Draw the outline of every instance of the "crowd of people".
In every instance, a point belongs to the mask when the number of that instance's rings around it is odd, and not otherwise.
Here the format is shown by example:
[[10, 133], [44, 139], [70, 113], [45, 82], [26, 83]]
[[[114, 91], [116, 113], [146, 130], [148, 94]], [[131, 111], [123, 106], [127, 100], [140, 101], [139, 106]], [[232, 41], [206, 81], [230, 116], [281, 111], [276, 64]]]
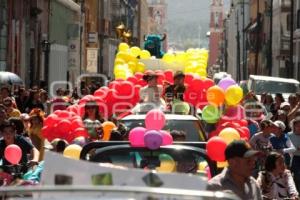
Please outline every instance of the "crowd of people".
[[[213, 190], [231, 190], [243, 199], [260, 199], [261, 194], [267, 199], [281, 199], [285, 198], [298, 199], [298, 193], [300, 186], [300, 94], [291, 94], [286, 102], [282, 94], [276, 94], [274, 99], [269, 93], [262, 94], [260, 100], [251, 90], [244, 98], [242, 104], [245, 109], [245, 114], [251, 136], [249, 142], [240, 141], [232, 142], [224, 152], [229, 165], [221, 174], [211, 180], [208, 189]], [[0, 92], [0, 157], [4, 164], [9, 164], [4, 157], [4, 148], [10, 144], [17, 144], [22, 150], [23, 154], [21, 162], [35, 165], [43, 159], [45, 147], [60, 153], [69, 145], [67, 141], [57, 139], [47, 142], [41, 133], [44, 118], [56, 110], [65, 110], [69, 105], [76, 104], [80, 99], [77, 89], [73, 91], [57, 89], [55, 98], [49, 98], [47, 91], [34, 86], [30, 91], [21, 86], [15, 91], [11, 91], [9, 87], [3, 86]], [[174, 76], [174, 84], [166, 83], [162, 86], [158, 85], [156, 73], [145, 74], [143, 78], [147, 83], [146, 87], [141, 88], [139, 105], [132, 110], [138, 109], [144, 111], [151, 109], [147, 106], [163, 107], [165, 111], [176, 109], [176, 113], [187, 114], [192, 114], [193, 106], [184, 101], [184, 93], [186, 89], [184, 82], [185, 74], [177, 71]], [[90, 135], [90, 140], [101, 140], [102, 133], [101, 124], [107, 120], [114, 122], [117, 128], [110, 134], [110, 140], [126, 140], [128, 136], [128, 130], [114, 115], [106, 120], [100, 112], [96, 102], [87, 102], [84, 109], [83, 122]], [[101, 86], [94, 84], [89, 87], [80, 89], [82, 95], [92, 94]], [[175, 141], [185, 140], [185, 133], [176, 130], [171, 133]]]
[[281, 93], [276, 94], [274, 98], [271, 94], [266, 93], [262, 94], [260, 100], [253, 92], [249, 92], [245, 97], [242, 104], [244, 107], [250, 133], [250, 138], [249, 142], [241, 141], [235, 141], [228, 145], [225, 151], [225, 156], [229, 166], [220, 174], [210, 181], [208, 187], [209, 190], [228, 190], [234, 193], [242, 199], [299, 199], [300, 183], [300, 163], [299, 165], [300, 156], [300, 94], [291, 94], [286, 101]]

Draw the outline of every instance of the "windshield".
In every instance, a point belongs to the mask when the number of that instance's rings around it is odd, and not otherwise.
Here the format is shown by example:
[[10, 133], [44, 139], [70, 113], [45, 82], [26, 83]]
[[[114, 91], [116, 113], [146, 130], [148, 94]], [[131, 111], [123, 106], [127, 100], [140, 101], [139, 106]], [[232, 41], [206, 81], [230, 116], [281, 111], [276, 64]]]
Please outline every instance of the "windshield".
[[92, 155], [91, 161], [95, 162], [106, 163], [111, 163], [116, 165], [125, 167], [130, 168], [138, 168], [148, 170], [155, 170], [159, 172], [165, 172], [169, 173], [171, 172], [186, 173], [199, 174], [206, 175], [205, 168], [208, 164], [203, 154], [191, 150], [171, 148], [167, 149], [161, 149], [153, 151], [149, 151], [148, 149], [141, 149], [123, 148], [118, 149], [106, 150], [101, 149], [97, 150], [93, 156]]
[[299, 85], [294, 83], [289, 83], [272, 81], [254, 80], [252, 80], [252, 84], [253, 84], [251, 89], [257, 94], [260, 94], [266, 92], [274, 94], [275, 93], [295, 93], [298, 91], [299, 87]]
[[[185, 136], [185, 141], [205, 141], [205, 135], [202, 131], [202, 130], [198, 121], [194, 120], [189, 120], [191, 121], [185, 120], [167, 120], [166, 123], [165, 127], [162, 129], [171, 132], [176, 130], [177, 131], [181, 131], [185, 133], [186, 137]], [[144, 122], [144, 120], [140, 119], [142, 120], [124, 120], [122, 121], [126, 126], [130, 130], [136, 127], [145, 127]]]

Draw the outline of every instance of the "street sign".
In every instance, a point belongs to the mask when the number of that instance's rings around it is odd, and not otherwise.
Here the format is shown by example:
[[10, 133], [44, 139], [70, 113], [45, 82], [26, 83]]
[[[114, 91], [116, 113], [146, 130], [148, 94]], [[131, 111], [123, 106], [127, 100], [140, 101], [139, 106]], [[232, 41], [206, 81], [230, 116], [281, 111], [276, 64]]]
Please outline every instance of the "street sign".
[[96, 32], [92, 32], [88, 33], [88, 43], [98, 43], [98, 33]]
[[92, 73], [97, 73], [98, 56], [98, 49], [96, 48], [87, 48], [87, 72]]

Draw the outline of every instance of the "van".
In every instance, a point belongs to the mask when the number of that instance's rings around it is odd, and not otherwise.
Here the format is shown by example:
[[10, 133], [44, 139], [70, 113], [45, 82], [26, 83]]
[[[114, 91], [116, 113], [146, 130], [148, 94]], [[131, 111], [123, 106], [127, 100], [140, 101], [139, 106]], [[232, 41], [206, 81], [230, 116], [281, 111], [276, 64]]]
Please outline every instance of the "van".
[[287, 99], [290, 94], [294, 94], [298, 92], [299, 92], [299, 81], [294, 79], [281, 78], [277, 77], [266, 76], [250, 75], [249, 78], [248, 83], [248, 87], [249, 91], [253, 91], [256, 95], [260, 95], [264, 93], [276, 94], [277, 93], [282, 93], [284, 98]]

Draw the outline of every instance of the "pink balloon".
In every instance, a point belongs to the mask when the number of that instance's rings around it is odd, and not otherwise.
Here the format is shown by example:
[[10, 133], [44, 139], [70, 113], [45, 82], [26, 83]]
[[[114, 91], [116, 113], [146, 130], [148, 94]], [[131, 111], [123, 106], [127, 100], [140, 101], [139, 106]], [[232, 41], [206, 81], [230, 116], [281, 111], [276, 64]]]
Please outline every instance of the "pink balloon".
[[162, 130], [158, 132], [162, 133], [161, 134], [163, 138], [163, 142], [162, 145], [172, 145], [173, 143], [173, 138], [169, 132]]
[[14, 144], [10, 144], [12, 145], [8, 145], [5, 149], [4, 154], [5, 159], [12, 164], [15, 165], [19, 163], [21, 159], [22, 155], [22, 151], [20, 147]]
[[220, 81], [218, 84], [219, 88], [220, 86], [225, 92], [227, 88], [233, 85], [236, 85], [235, 79], [234, 81], [231, 77], [227, 77], [225, 78], [224, 78], [221, 80]]
[[144, 140], [144, 136], [146, 132], [146, 129], [143, 127], [137, 127], [133, 129], [132, 129], [129, 134], [129, 139], [131, 146], [136, 147], [144, 147], [145, 145]]
[[152, 150], [159, 149], [163, 142], [163, 138], [161, 134], [159, 134], [161, 133], [155, 130], [149, 130], [151, 131], [147, 131], [144, 137], [144, 142], [146, 147]]
[[165, 125], [166, 120], [165, 117], [164, 113], [160, 110], [156, 109], [153, 109], [146, 114], [145, 121], [146, 128], [149, 130], [161, 130]]

